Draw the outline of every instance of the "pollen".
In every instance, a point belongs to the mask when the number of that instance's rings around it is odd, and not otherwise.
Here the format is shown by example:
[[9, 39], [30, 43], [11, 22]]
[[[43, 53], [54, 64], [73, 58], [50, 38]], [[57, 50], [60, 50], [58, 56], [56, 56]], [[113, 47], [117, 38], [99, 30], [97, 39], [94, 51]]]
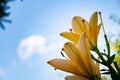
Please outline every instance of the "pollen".
[[62, 48], [62, 51], [64, 51], [64, 48]]

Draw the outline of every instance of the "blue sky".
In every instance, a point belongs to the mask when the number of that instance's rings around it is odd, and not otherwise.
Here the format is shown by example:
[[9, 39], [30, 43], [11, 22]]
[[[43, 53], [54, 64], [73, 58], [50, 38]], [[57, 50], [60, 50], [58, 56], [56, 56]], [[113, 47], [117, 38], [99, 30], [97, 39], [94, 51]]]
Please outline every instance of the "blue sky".
[[63, 45], [66, 40], [58, 35], [64, 31], [68, 31], [71, 26], [71, 21], [73, 16], [81, 16], [88, 20], [92, 13], [96, 11], [101, 11], [103, 16], [103, 19], [105, 27], [107, 33], [112, 34], [117, 34], [120, 29], [118, 25], [113, 23], [112, 22], [109, 18], [109, 15], [113, 13], [119, 15], [120, 7], [120, 1], [118, 0], [98, 0], [100, 1], [94, 0], [90, 0], [92, 1], [86, 0], [24, 0], [22, 3], [20, 0], [16, 0], [16, 1], [10, 3], [11, 8], [10, 10], [11, 14], [9, 18], [12, 20], [12, 24], [5, 24], [6, 28], [6, 30], [0, 30], [0, 80], [52, 80], [64, 80], [65, 73], [63, 73], [59, 70], [55, 71], [52, 67], [47, 64], [47, 61], [55, 57], [61, 57], [60, 52]]

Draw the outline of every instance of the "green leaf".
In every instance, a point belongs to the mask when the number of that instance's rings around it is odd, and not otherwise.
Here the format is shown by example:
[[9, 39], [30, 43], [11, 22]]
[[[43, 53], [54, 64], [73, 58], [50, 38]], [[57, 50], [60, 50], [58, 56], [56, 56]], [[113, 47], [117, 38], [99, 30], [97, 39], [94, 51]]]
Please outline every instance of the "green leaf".
[[105, 69], [101, 69], [101, 71], [110, 71], [106, 69]]
[[92, 55], [91, 54], [92, 59], [99, 63], [104, 64], [102, 62], [97, 59]]
[[109, 58], [107, 62], [108, 64], [112, 64], [114, 60], [115, 56], [115, 54], [113, 55]]

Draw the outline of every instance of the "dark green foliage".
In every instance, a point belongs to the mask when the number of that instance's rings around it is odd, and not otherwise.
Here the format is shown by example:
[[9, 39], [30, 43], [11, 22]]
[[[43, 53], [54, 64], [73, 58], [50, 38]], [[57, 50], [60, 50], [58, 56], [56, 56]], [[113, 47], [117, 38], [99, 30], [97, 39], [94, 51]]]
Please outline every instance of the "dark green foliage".
[[114, 60], [115, 56], [115, 54], [113, 55], [109, 58], [107, 62], [110, 64], [112, 64]]
[[0, 27], [3, 29], [5, 29], [5, 25], [4, 27], [3, 22], [9, 22], [10, 24], [11, 21], [5, 18], [7, 17], [11, 14], [10, 13], [6, 11], [10, 8], [8, 5], [9, 1], [10, 2], [14, 0], [0, 0]]
[[111, 14], [109, 17], [112, 21], [120, 25], [120, 16], [119, 16], [115, 14]]

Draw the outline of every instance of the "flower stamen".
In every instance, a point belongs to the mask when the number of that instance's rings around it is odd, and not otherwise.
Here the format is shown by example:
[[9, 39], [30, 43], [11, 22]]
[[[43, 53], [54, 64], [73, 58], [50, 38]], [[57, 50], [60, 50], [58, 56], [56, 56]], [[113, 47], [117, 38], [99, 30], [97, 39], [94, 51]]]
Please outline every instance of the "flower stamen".
[[105, 31], [103, 22], [101, 12], [98, 12], [98, 14], [99, 14], [102, 26], [104, 35], [106, 34]]
[[72, 33], [73, 33], [72, 29], [70, 27], [69, 31]]
[[65, 56], [62, 51], [61, 54], [64, 58]]

